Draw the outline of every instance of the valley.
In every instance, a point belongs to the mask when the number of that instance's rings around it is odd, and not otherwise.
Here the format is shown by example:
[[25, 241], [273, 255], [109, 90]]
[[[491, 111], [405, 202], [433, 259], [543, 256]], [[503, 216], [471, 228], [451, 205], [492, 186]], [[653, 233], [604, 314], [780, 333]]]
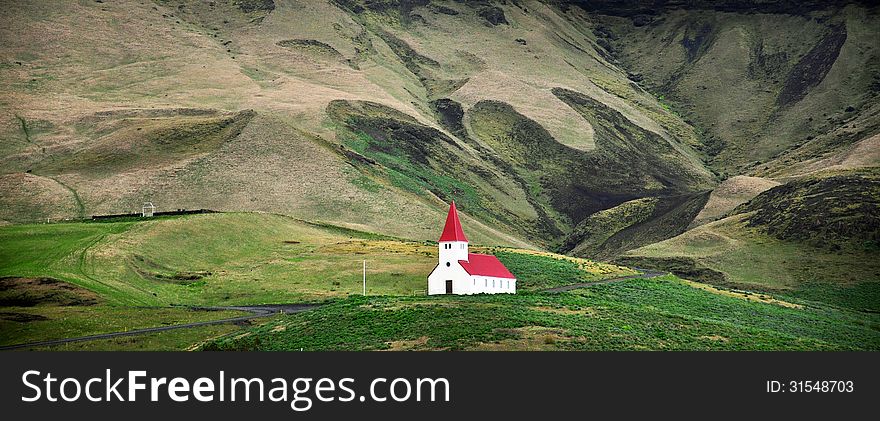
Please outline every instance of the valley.
[[[375, 0], [135, 0], [115, 2], [19, 1], [0, 9], [0, 294], [0, 345], [235, 317], [237, 310], [203, 311], [195, 307], [306, 303], [323, 305], [302, 314], [64, 345], [73, 349], [877, 349], [880, 302], [880, 30], [880, 8], [871, 2], [686, 2]], [[477, 251], [494, 254], [523, 281], [516, 297], [425, 297], [425, 278], [436, 263], [438, 226], [453, 199]], [[215, 214], [93, 220], [91, 216], [138, 213], [146, 201], [162, 210], [211, 209]], [[637, 274], [636, 268], [670, 273], [551, 294], [544, 290]], [[368, 295], [361, 298], [361, 263], [367, 259]]]

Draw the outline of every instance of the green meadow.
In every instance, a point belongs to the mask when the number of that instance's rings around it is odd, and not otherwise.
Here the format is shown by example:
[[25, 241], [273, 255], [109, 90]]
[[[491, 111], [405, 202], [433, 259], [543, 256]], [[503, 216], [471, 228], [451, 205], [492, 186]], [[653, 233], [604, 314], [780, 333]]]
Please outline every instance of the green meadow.
[[[244, 313], [230, 310], [206, 311], [191, 307], [308, 302], [325, 304], [307, 312], [252, 320], [246, 323], [210, 326], [36, 348], [78, 350], [260, 349], [355, 350], [403, 349], [482, 350], [623, 350], [644, 349], [751, 350], [764, 349], [847, 350], [880, 349], [880, 315], [849, 309], [818, 300], [712, 287], [671, 276], [608, 283], [558, 294], [544, 293], [543, 289], [634, 274], [633, 269], [540, 251], [472, 245], [472, 251], [495, 253], [521, 280], [518, 295], [425, 297], [426, 276], [436, 263], [436, 243], [404, 240], [271, 214], [223, 213], [149, 219], [132, 218], [105, 222], [82, 222], [0, 226], [0, 345], [6, 345], [233, 317]], [[367, 297], [362, 297], [362, 261], [367, 260]]]
[[880, 315], [868, 315], [813, 303], [766, 302], [749, 300], [744, 296], [721, 294], [693, 287], [672, 276], [598, 285], [568, 293], [554, 294], [525, 292], [514, 296], [426, 297], [350, 297], [309, 312], [283, 317], [245, 333], [208, 342], [203, 348], [207, 350], [426, 350], [877, 350], [880, 346]]

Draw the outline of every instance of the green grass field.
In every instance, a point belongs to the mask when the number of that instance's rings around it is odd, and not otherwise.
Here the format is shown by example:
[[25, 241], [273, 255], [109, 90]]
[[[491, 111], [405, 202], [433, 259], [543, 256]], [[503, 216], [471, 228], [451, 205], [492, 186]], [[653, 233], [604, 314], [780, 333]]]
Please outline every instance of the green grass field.
[[[434, 243], [406, 241], [329, 225], [310, 223], [272, 214], [224, 213], [159, 218], [0, 227], [0, 304], [0, 345], [4, 345], [230, 317], [241, 313], [230, 311], [195, 311], [173, 305], [211, 306], [325, 301], [327, 305], [304, 313], [258, 320], [244, 326], [222, 325], [39, 348], [74, 350], [262, 349], [355, 350], [388, 349], [561, 349], [618, 350], [641, 349], [774, 349], [880, 349], [880, 315], [838, 306], [840, 300], [873, 300], [870, 296], [858, 298], [849, 290], [818, 289], [812, 294], [765, 294], [715, 288], [670, 276], [648, 280], [630, 280], [557, 294], [540, 293], [542, 289], [633, 274], [632, 269], [539, 251], [472, 245], [472, 251], [496, 254], [521, 281], [517, 296], [425, 297], [426, 276], [436, 263], [437, 249]], [[698, 248], [709, 256], [733, 250], [716, 241]], [[367, 260], [368, 297], [361, 297], [361, 261]], [[752, 265], [750, 271], [761, 271], [762, 265]]]
[[202, 305], [237, 305], [279, 302], [316, 301], [361, 291], [361, 260], [368, 260], [371, 291], [375, 293], [406, 293], [425, 286], [425, 274], [434, 266], [429, 257], [417, 251], [421, 243], [411, 243], [411, 247], [398, 250], [385, 250], [381, 245], [373, 247], [372, 235], [312, 225], [281, 216], [254, 214], [217, 214], [167, 218], [145, 221], [101, 222], [11, 226], [0, 229], [0, 276], [46, 276], [64, 280], [97, 292], [111, 304], [151, 306], [175, 304]]
[[[230, 317], [241, 313], [229, 311], [193, 311], [173, 306], [221, 306], [278, 303], [313, 302], [342, 299], [362, 292], [362, 261], [367, 260], [368, 295], [401, 296], [424, 295], [428, 273], [436, 266], [437, 244], [407, 241], [324, 224], [310, 223], [272, 214], [224, 213], [143, 219], [123, 218], [112, 221], [0, 226], [0, 277], [4, 283], [0, 296], [0, 345], [5, 345]], [[503, 261], [520, 274], [523, 289], [532, 290], [634, 273], [626, 268], [541, 252], [506, 248], [501, 249], [472, 246], [473, 251], [496, 252]], [[186, 333], [151, 334], [152, 342], [129, 338], [100, 341], [113, 349], [181, 349], [206, 338], [230, 331], [215, 327], [194, 329], [189, 337]], [[86, 343], [65, 345], [63, 349], [101, 349], [100, 345]], [[174, 343], [163, 343], [165, 337]]]
[[567, 285], [596, 281], [612, 277], [636, 274], [634, 270], [622, 267], [594, 262], [589, 260], [571, 257], [550, 253], [535, 252], [531, 253], [506, 249], [491, 249], [490, 254], [496, 255], [503, 264], [518, 277], [518, 290], [532, 291], [552, 288]]
[[817, 350], [880, 350], [880, 317], [816, 304], [773, 303], [750, 300], [746, 297], [708, 291], [690, 286], [671, 276], [661, 278], [599, 285], [564, 294], [522, 293], [512, 296], [352, 297], [309, 312], [286, 316], [242, 334], [209, 342], [203, 349], [214, 350], [375, 350], [388, 349], [443, 350]]

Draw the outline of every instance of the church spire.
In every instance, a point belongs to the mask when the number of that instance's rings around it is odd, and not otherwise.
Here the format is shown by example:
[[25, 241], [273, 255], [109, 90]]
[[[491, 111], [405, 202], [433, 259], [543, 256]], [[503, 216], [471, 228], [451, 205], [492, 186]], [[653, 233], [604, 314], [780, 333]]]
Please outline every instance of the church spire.
[[455, 203], [456, 202], [452, 201], [448, 213], [444, 229], [439, 240], [441, 242], [448, 242], [455, 241], [466, 242], [468, 241], [462, 229], [458, 215]]

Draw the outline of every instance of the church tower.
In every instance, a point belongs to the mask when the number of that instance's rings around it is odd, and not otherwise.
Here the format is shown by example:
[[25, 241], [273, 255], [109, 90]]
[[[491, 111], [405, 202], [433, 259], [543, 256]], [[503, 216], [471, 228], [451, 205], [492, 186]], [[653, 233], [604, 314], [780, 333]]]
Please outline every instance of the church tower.
[[457, 264], [458, 261], [468, 261], [468, 241], [462, 229], [454, 200], [450, 205], [444, 229], [439, 240], [439, 265], [442, 267], [450, 267]]

